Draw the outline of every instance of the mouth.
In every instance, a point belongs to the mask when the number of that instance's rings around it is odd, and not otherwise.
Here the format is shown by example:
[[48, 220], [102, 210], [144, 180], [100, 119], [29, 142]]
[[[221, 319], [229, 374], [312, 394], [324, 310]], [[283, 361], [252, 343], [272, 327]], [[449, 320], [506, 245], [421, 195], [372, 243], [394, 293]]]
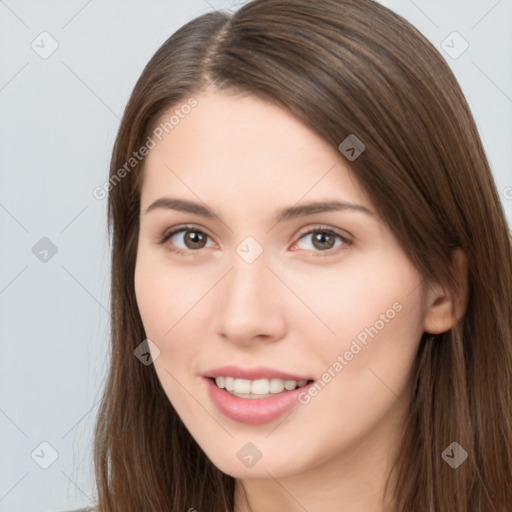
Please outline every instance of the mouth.
[[312, 375], [288, 373], [278, 366], [273, 368], [264, 366], [255, 366], [251, 367], [228, 364], [208, 371], [203, 377], [210, 400], [220, 413], [236, 422], [255, 425], [267, 423], [278, 419], [301, 403], [300, 398], [314, 382]]
[[231, 395], [236, 397], [248, 399], [261, 399], [273, 397], [281, 394], [290, 392], [307, 386], [314, 381], [310, 379], [294, 380], [286, 380], [278, 378], [264, 378], [252, 380], [232, 377], [233, 376], [218, 376], [209, 378], [218, 388], [224, 390]]
[[210, 400], [220, 413], [232, 420], [239, 423], [253, 425], [265, 424], [276, 420], [289, 412], [301, 403], [300, 398], [302, 394], [307, 393], [310, 386], [314, 385], [314, 381], [310, 379], [303, 379], [299, 380], [272, 378], [258, 378], [253, 380], [238, 378], [228, 375], [219, 375], [215, 377], [210, 376], [204, 378]]

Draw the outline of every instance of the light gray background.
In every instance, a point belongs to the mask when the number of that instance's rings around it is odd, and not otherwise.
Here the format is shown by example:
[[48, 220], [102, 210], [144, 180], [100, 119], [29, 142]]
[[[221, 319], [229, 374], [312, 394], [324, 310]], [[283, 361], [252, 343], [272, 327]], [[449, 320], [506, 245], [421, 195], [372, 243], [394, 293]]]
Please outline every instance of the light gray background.
[[[186, 21], [213, 9], [237, 8], [243, 2], [214, 0], [164, 1], [111, 1], [101, 0], [34, 1], [0, 0], [0, 168], [1, 172], [0, 203], [1, 249], [0, 258], [0, 335], [1, 345], [0, 428], [0, 512], [55, 512], [88, 504], [95, 495], [92, 474], [92, 431], [107, 367], [109, 332], [109, 250], [106, 231], [106, 201], [93, 198], [92, 190], [107, 180], [109, 160], [119, 121], [132, 88], [146, 63], [161, 44]], [[508, 217], [512, 220], [512, 32], [512, 0], [443, 1], [384, 0], [380, 1], [406, 18], [431, 40], [454, 70], [474, 113]], [[56, 255], [35, 252], [44, 250], [42, 238], [46, 236], [57, 249]], [[457, 59], [452, 57], [464, 47], [453, 31], [457, 31], [470, 45]], [[49, 443], [59, 456], [46, 470], [39, 466], [52, 462], [52, 449], [41, 442]], [[45, 59], [40, 53], [51, 50], [52, 39], [58, 43], [58, 49]], [[442, 46], [451, 45], [451, 57]]]

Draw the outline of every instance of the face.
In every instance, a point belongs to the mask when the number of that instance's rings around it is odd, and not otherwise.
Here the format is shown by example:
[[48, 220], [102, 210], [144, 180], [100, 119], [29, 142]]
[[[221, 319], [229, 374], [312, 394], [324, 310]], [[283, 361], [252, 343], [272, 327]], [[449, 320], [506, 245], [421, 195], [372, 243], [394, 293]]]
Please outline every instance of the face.
[[198, 103], [148, 154], [141, 194], [140, 228], [135, 278], [136, 299], [146, 333], [153, 344], [154, 368], [167, 395], [188, 430], [218, 469], [240, 478], [284, 477], [338, 464], [383, 457], [403, 420], [410, 371], [424, 327], [425, 313], [422, 279], [355, 179], [344, 156], [286, 111], [252, 96], [236, 96], [210, 90], [196, 97]]

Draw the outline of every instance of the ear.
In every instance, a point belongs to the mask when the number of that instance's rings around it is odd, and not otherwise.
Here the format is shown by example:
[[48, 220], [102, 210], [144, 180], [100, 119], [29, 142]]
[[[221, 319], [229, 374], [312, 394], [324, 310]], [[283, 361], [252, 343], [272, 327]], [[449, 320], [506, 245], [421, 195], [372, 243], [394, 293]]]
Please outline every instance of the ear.
[[424, 331], [431, 334], [439, 334], [448, 331], [456, 325], [465, 313], [468, 301], [468, 267], [467, 258], [464, 252], [458, 248], [452, 253], [452, 269], [456, 282], [456, 288], [448, 290], [438, 284], [432, 284], [428, 289], [426, 293], [426, 308], [424, 324]]

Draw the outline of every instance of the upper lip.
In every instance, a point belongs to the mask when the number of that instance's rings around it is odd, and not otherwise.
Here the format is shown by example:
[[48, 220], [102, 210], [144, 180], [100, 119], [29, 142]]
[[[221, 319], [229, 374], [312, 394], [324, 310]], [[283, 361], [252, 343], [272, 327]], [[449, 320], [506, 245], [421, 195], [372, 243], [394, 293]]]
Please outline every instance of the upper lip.
[[283, 380], [291, 380], [296, 381], [309, 380], [313, 380], [311, 377], [288, 373], [281, 370], [271, 368], [262, 366], [254, 367], [250, 368], [233, 365], [226, 365], [212, 369], [204, 374], [205, 377], [211, 378], [215, 378], [220, 376], [237, 378], [251, 380], [277, 378]]

